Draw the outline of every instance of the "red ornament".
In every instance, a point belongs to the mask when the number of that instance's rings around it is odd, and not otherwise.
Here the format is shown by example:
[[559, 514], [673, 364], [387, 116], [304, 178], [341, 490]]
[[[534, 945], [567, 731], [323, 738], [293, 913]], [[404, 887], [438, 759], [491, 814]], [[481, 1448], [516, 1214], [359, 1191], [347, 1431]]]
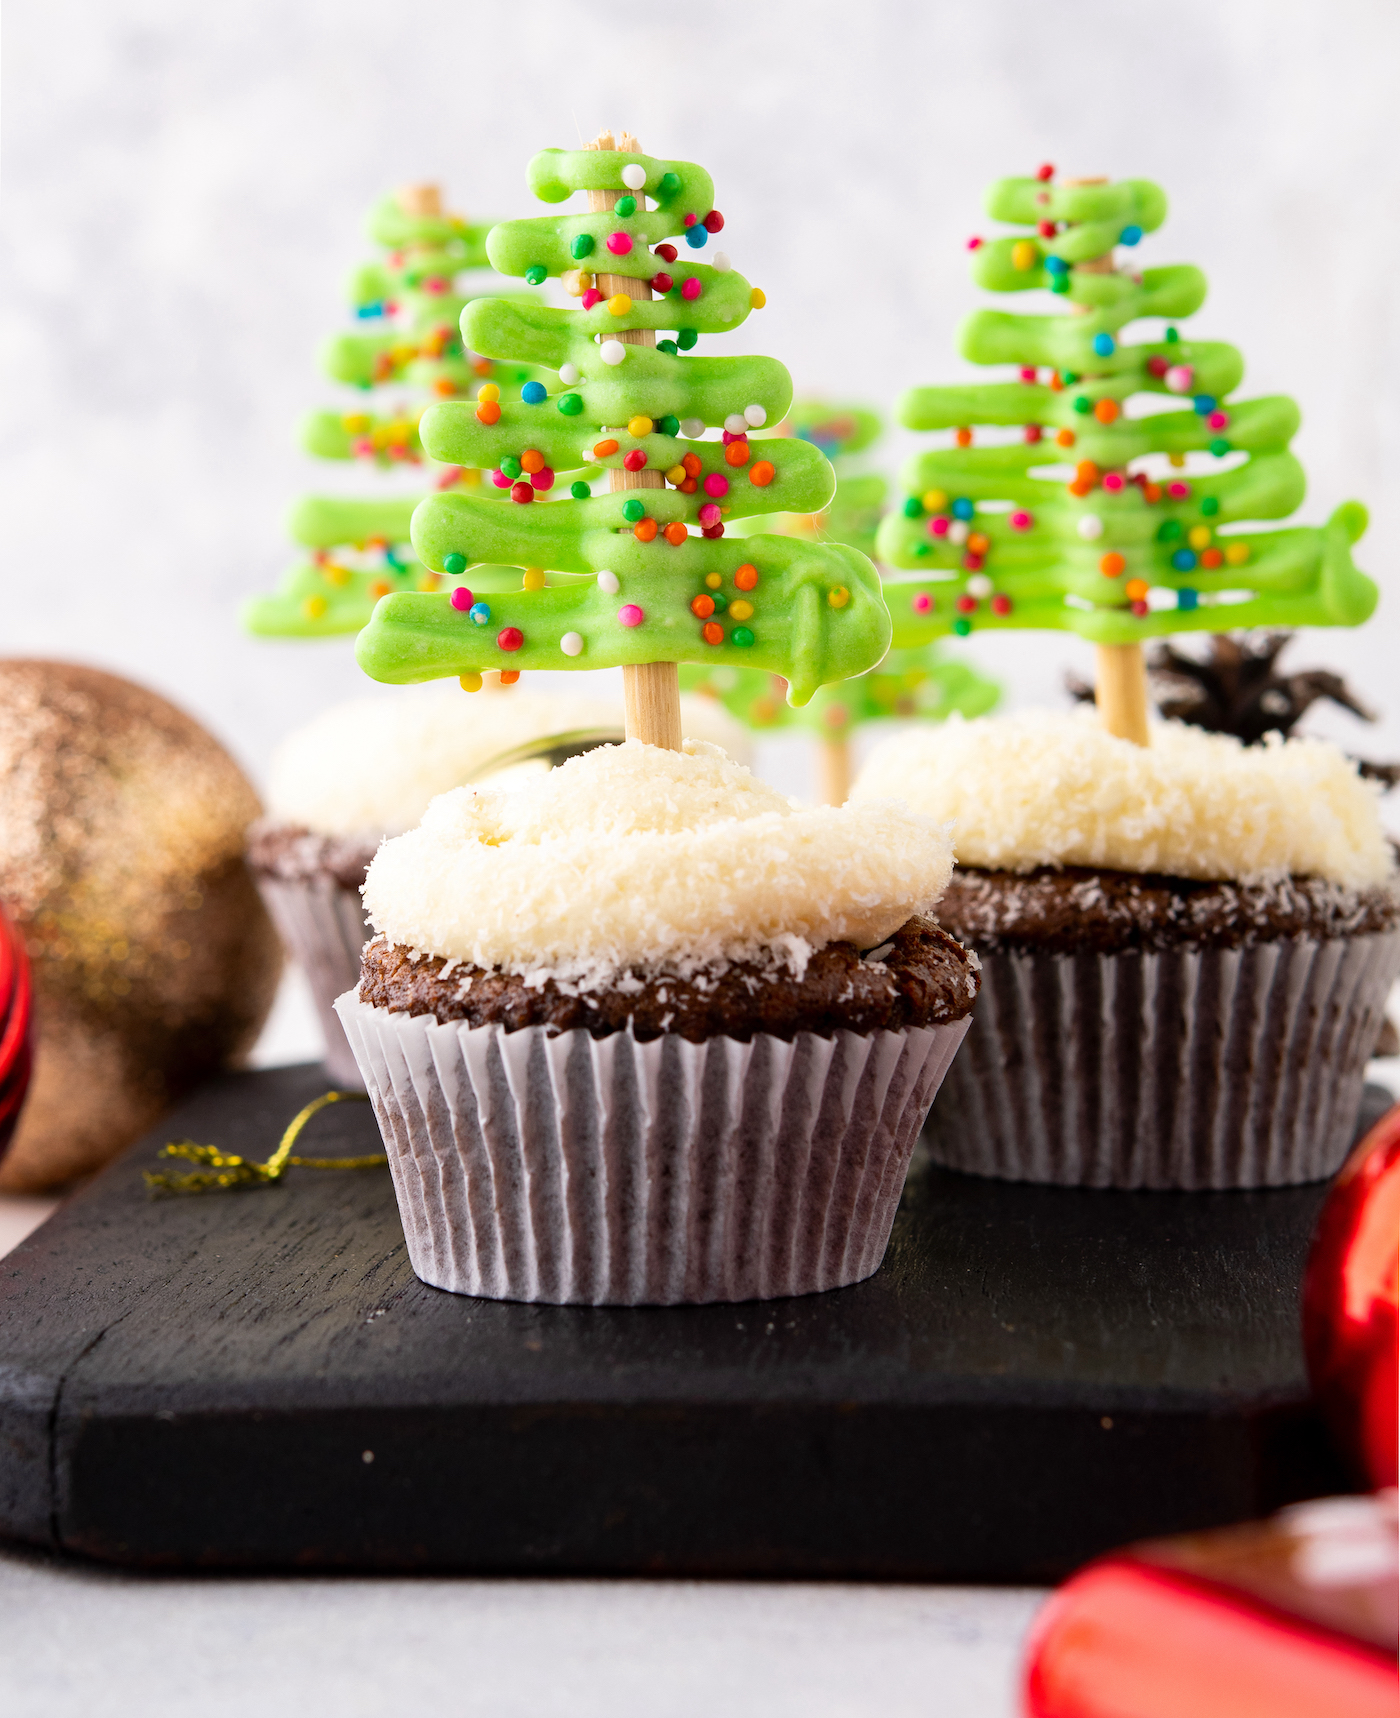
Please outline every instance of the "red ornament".
[[522, 647], [524, 640], [522, 631], [515, 627], [505, 627], [498, 634], [497, 642], [499, 648], [505, 651], [512, 652]]
[[1053, 178], [1055, 169], [1051, 164], [1043, 164], [1037, 169], [1036, 178], [1043, 182], [1048, 181]]
[[1304, 1345], [1314, 1389], [1345, 1452], [1375, 1488], [1397, 1485], [1397, 1343], [1400, 1339], [1397, 1299], [1400, 1288], [1400, 1104], [1387, 1112], [1358, 1145], [1342, 1169], [1322, 1209], [1306, 1269], [1303, 1306]]
[[0, 911], [0, 1157], [4, 1152], [14, 1131], [30, 1078], [32, 1054], [31, 982], [29, 965], [23, 940], [4, 914]]

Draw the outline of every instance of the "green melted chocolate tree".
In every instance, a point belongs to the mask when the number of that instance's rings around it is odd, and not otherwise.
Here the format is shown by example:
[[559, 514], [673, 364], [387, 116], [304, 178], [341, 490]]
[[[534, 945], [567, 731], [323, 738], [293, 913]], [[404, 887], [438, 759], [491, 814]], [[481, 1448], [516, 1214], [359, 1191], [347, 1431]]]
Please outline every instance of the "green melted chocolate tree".
[[[657, 159], [604, 138], [593, 149], [542, 152], [528, 166], [529, 186], [547, 204], [587, 191], [590, 211], [503, 223], [486, 240], [489, 259], [501, 273], [536, 283], [555, 275], [581, 302], [576, 310], [479, 298], [462, 312], [462, 339], [475, 352], [552, 369], [557, 385], [527, 384], [514, 399], [485, 389], [476, 405], [451, 400], [430, 408], [420, 424], [424, 447], [436, 459], [492, 471], [516, 504], [504, 507], [460, 491], [431, 496], [413, 514], [412, 541], [426, 567], [465, 581], [451, 592], [391, 594], [382, 599], [356, 646], [359, 663], [376, 679], [409, 683], [457, 674], [470, 687], [484, 670], [726, 662], [781, 674], [800, 705], [822, 684], [861, 672], [884, 656], [890, 623], [874, 566], [855, 549], [773, 535], [724, 538], [726, 523], [759, 513], [819, 511], [833, 493], [832, 466], [814, 445], [798, 440], [749, 441], [749, 430], [781, 419], [792, 400], [789, 373], [772, 357], [697, 355], [699, 336], [734, 332], [764, 299], [720, 254], [703, 263], [696, 255], [722, 226], [707, 173], [690, 163]], [[525, 567], [525, 590], [482, 598], [465, 587], [477, 562]], [[595, 495], [583, 479], [570, 483], [569, 498], [538, 505], [567, 474], [596, 461], [609, 469], [612, 492]], [[541, 589], [550, 569], [582, 582]]]
[[[1024, 231], [973, 245], [973, 279], [995, 292], [1047, 289], [1065, 300], [1069, 312], [1042, 316], [978, 310], [962, 324], [960, 351], [975, 364], [1019, 367], [1019, 380], [913, 389], [902, 398], [898, 415], [912, 429], [955, 430], [955, 444], [914, 458], [903, 473], [908, 497], [878, 534], [881, 560], [924, 577], [888, 587], [897, 644], [987, 627], [1068, 629], [1104, 646], [1134, 645], [1151, 636], [1191, 629], [1358, 624], [1376, 605], [1376, 587], [1352, 564], [1351, 547], [1367, 525], [1365, 508], [1347, 501], [1322, 525], [1260, 530], [1255, 522], [1284, 519], [1302, 503], [1306, 479], [1288, 444], [1300, 425], [1298, 407], [1286, 396], [1234, 401], [1245, 365], [1233, 345], [1191, 339], [1174, 325], [1201, 307], [1207, 287], [1200, 270], [1183, 264], [1135, 272], [1114, 262], [1115, 246], [1132, 247], [1164, 222], [1167, 204], [1162, 190], [1149, 182], [1054, 184], [1045, 168], [1037, 178], [1000, 180], [986, 196], [987, 214]], [[1121, 336], [1138, 319], [1169, 319], [1171, 325], [1132, 344]]]

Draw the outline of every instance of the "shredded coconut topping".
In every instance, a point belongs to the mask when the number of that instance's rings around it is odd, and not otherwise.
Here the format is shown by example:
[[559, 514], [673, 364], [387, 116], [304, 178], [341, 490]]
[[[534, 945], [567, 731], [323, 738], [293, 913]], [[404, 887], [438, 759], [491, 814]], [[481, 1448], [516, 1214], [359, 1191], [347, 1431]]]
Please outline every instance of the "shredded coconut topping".
[[1260, 882], [1291, 875], [1319, 877], [1351, 888], [1378, 885], [1393, 873], [1393, 857], [1379, 818], [1378, 793], [1336, 747], [1320, 740], [1271, 737], [1260, 747], [1177, 723], [1156, 724], [1146, 748], [1107, 735], [1091, 710], [1069, 715], [1034, 713], [910, 728], [878, 746], [855, 785], [854, 802], [899, 798], [930, 818], [953, 821], [958, 858], [967, 865], [1022, 873], [1043, 865], [1075, 865], [1203, 879]]
[[947, 885], [953, 861], [948, 831], [930, 819], [893, 803], [807, 809], [782, 796], [709, 744], [688, 741], [680, 754], [634, 742], [593, 752], [504, 790], [462, 788], [435, 798], [418, 829], [384, 843], [369, 870], [363, 894], [371, 921], [391, 942], [527, 977], [616, 986], [638, 970], [690, 976], [736, 961], [754, 961], [802, 975], [813, 950], [842, 939], [866, 949], [883, 943], [913, 915], [929, 911]]

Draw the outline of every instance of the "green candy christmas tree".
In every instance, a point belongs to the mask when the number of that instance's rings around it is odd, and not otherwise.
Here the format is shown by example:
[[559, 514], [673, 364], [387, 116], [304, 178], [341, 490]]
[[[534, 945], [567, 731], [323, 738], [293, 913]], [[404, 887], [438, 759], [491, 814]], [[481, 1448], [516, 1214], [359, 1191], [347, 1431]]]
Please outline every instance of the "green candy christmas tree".
[[[526, 385], [518, 399], [443, 402], [427, 411], [420, 426], [425, 450], [437, 459], [494, 471], [516, 504], [504, 508], [460, 491], [431, 496], [413, 514], [412, 541], [426, 567], [463, 583], [442, 593], [394, 593], [382, 599], [356, 646], [359, 663], [376, 679], [405, 683], [456, 675], [470, 688], [485, 669], [625, 667], [629, 734], [659, 744], [679, 746], [678, 661], [754, 666], [784, 677], [793, 703], [880, 660], [889, 642], [889, 620], [875, 569], [866, 557], [846, 547], [770, 535], [725, 538], [726, 523], [759, 513], [819, 511], [833, 493], [832, 467], [813, 445], [793, 439], [749, 443], [750, 430], [783, 417], [792, 399], [788, 371], [771, 357], [693, 356], [699, 335], [733, 332], [764, 299], [720, 254], [708, 265], [681, 253], [698, 251], [722, 226], [709, 176], [694, 164], [651, 158], [624, 134], [620, 151], [606, 133], [587, 150], [542, 152], [528, 166], [530, 188], [547, 204], [587, 191], [590, 211], [502, 223], [488, 234], [487, 252], [497, 271], [535, 283], [556, 275], [581, 302], [577, 310], [478, 298], [462, 312], [463, 340], [486, 357], [544, 366], [559, 375], [553, 391]], [[477, 562], [527, 568], [526, 589], [482, 600], [469, 586]], [[570, 498], [542, 508], [532, 504], [569, 473], [595, 459], [608, 469], [610, 493], [596, 495], [582, 477], [569, 484]], [[574, 576], [574, 584], [541, 589], [546, 571]]]
[[[437, 186], [415, 184], [381, 200], [369, 215], [368, 235], [385, 249], [383, 259], [354, 271], [346, 294], [360, 327], [325, 341], [319, 365], [330, 379], [373, 393], [395, 388], [401, 399], [394, 409], [314, 410], [304, 418], [300, 431], [301, 446], [320, 459], [361, 462], [385, 472], [427, 465], [419, 431], [423, 398], [467, 397], [492, 380], [517, 385], [534, 373], [526, 366], [497, 366], [464, 349], [457, 324], [465, 303], [458, 277], [486, 267], [485, 228], [443, 211]], [[399, 589], [436, 589], [440, 581], [420, 563], [409, 544], [409, 523], [422, 492], [363, 498], [321, 496], [302, 499], [290, 510], [288, 534], [307, 553], [287, 570], [276, 593], [251, 599], [243, 613], [247, 629], [259, 635], [316, 637], [359, 632], [380, 596]], [[432, 472], [437, 487], [479, 487], [481, 472], [456, 465]]]
[[[1258, 530], [1255, 522], [1285, 519], [1303, 502], [1305, 475], [1288, 446], [1300, 423], [1296, 404], [1284, 396], [1234, 402], [1245, 366], [1234, 346], [1184, 337], [1174, 324], [1200, 308], [1207, 288], [1200, 270], [1183, 264], [1136, 272], [1115, 262], [1115, 246], [1134, 247], [1166, 218], [1166, 197], [1148, 181], [1063, 181], [1046, 167], [1035, 178], [1000, 180], [987, 193], [987, 213], [1024, 231], [973, 245], [973, 279], [994, 292], [1046, 289], [1064, 298], [1069, 313], [1038, 316], [979, 310], [960, 329], [961, 354], [977, 364], [1019, 366], [1019, 380], [910, 390], [899, 403], [899, 417], [912, 429], [955, 431], [955, 444], [914, 458], [903, 473], [908, 497], [879, 529], [879, 558], [918, 577], [888, 587], [897, 645], [984, 628], [1070, 629], [1099, 645], [1099, 704], [1112, 731], [1146, 741], [1146, 701], [1140, 642], [1166, 632], [1359, 623], [1373, 611], [1377, 588], [1352, 562], [1351, 547], [1365, 529], [1367, 513], [1356, 501], [1338, 506], [1325, 525]], [[1128, 324], [1143, 318], [1169, 322], [1155, 336], [1127, 345], [1120, 336]], [[1185, 410], [1154, 409], [1177, 397], [1190, 401]], [[991, 427], [986, 445], [973, 445], [974, 433]]]
[[[687, 666], [681, 670], [682, 687], [716, 698], [738, 720], [756, 732], [801, 728], [817, 742], [818, 796], [827, 804], [844, 804], [850, 785], [850, 741], [856, 729], [872, 721], [898, 719], [943, 720], [955, 712], [970, 716], [985, 713], [997, 703], [1000, 689], [969, 665], [945, 657], [938, 642], [911, 649], [891, 650], [877, 667], [851, 679], [821, 688], [807, 705], [795, 710], [785, 702], [783, 683], [775, 676], [731, 666]], [[786, 534], [811, 541], [837, 541], [873, 557], [888, 484], [880, 473], [860, 469], [859, 460], [885, 430], [879, 414], [862, 405], [796, 400], [779, 433], [810, 443], [833, 463], [837, 486], [828, 506], [816, 514], [786, 514], [779, 523]]]

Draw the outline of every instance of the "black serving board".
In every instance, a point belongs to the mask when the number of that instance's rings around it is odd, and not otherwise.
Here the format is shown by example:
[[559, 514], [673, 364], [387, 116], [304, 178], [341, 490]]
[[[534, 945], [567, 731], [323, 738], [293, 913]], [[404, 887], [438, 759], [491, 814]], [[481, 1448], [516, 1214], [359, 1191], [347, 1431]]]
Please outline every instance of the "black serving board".
[[[292, 1171], [284, 1185], [248, 1193], [151, 1199], [141, 1179], [163, 1140], [187, 1136], [261, 1158], [326, 1076], [311, 1066], [231, 1076], [206, 1088], [0, 1262], [0, 1535], [142, 1567], [263, 1567], [1047, 1580], [1125, 1539], [1231, 1522], [1342, 1484], [1308, 1401], [1298, 1330], [1299, 1279], [1323, 1187], [1248, 1194], [1120, 1194], [1013, 1186], [915, 1167], [883, 1269], [864, 1285], [815, 1297], [695, 1309], [577, 1309], [483, 1302], [423, 1287], [409, 1270], [388, 1173]], [[323, 1111], [298, 1147], [309, 1154], [361, 1154], [379, 1143], [368, 1105]]]

